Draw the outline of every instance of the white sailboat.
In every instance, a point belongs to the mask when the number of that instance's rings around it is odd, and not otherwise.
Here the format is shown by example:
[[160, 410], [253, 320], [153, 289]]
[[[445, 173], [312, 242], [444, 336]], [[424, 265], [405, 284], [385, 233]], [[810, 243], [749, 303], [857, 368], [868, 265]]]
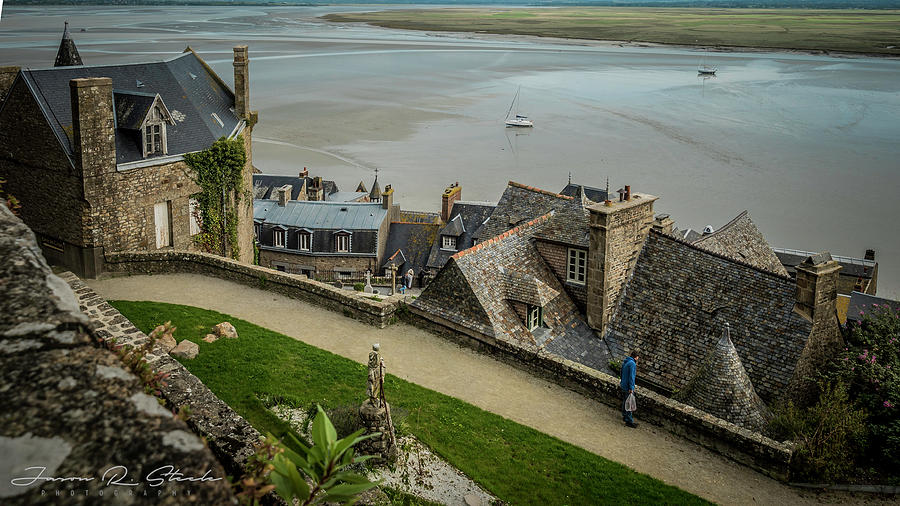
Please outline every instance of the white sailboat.
[[521, 87], [520, 85], [507, 113], [505, 123], [506, 127], [534, 127], [533, 121], [529, 120], [527, 116], [519, 114], [517, 109], [513, 117], [510, 116], [517, 104]]
[[706, 63], [706, 58], [708, 55], [708, 49], [707, 49], [698, 66], [698, 74], [708, 76], [715, 75], [717, 70], [717, 66], [712, 66]]

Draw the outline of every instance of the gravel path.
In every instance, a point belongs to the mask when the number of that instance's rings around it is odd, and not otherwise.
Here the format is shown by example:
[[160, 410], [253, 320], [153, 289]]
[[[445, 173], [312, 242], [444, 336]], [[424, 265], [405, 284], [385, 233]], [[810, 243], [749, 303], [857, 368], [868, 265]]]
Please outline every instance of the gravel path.
[[372, 343], [379, 342], [389, 372], [407, 380], [455, 397], [568, 442], [717, 503], [738, 505], [759, 504], [781, 505], [861, 502], [878, 503], [875, 498], [839, 493], [817, 494], [792, 488], [649, 424], [641, 424], [638, 430], [623, 427], [619, 413], [612, 408], [520, 370], [410, 326], [401, 324], [379, 329], [290, 298], [214, 278], [197, 275], [155, 275], [110, 278], [86, 281], [100, 295], [110, 300], [147, 300], [189, 305], [226, 313], [365, 364]]

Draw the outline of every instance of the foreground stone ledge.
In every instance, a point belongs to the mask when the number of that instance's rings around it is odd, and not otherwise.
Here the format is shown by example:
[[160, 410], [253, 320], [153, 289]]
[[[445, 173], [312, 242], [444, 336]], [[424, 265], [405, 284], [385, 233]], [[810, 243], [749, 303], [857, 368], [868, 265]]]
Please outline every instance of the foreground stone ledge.
[[[139, 378], [123, 368], [121, 361], [101, 344], [88, 318], [79, 311], [74, 293], [64, 281], [52, 273], [43, 258], [31, 232], [0, 203], [0, 317], [0, 480], [0, 504], [96, 504], [118, 499], [123, 504], [236, 504], [222, 466], [189, 427], [145, 392]], [[200, 478], [205, 476], [216, 481], [173, 483], [152, 484], [169, 469], [167, 465], [179, 470], [183, 476]], [[73, 478], [68, 481], [12, 480], [37, 476], [38, 469], [43, 477]], [[139, 484], [133, 487], [108, 484], [112, 474], [121, 475], [121, 481]]]
[[314, 304], [383, 329], [396, 320], [395, 313], [403, 297], [399, 295], [382, 297], [381, 302], [370, 298], [371, 294], [340, 289], [328, 284], [309, 279], [304, 276], [285, 273], [263, 267], [241, 263], [230, 259], [205, 253], [179, 251], [106, 253], [105, 271], [135, 274], [157, 274], [186, 273], [212, 276], [280, 294]]
[[[638, 407], [637, 418], [652, 423], [783, 482], [788, 479], [793, 447], [790, 443], [779, 442], [716, 417], [693, 407], [644, 389], [637, 391]], [[406, 322], [436, 335], [484, 352], [518, 368], [523, 369], [584, 395], [619, 409], [619, 379], [607, 373], [595, 370], [545, 351], [521, 347], [501, 339], [484, 337], [451, 321], [427, 313], [413, 306], [406, 306], [408, 310], [400, 312]]]

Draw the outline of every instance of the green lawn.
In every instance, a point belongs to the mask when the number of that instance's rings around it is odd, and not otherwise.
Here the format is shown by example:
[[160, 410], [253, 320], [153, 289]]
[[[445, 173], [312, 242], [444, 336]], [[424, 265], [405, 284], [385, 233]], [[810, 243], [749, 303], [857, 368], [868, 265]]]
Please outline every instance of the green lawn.
[[599, 40], [648, 42], [685, 45], [714, 45], [748, 47], [837, 51], [889, 54], [900, 54], [900, 10], [853, 10], [677, 8], [608, 7], [566, 7], [562, 8], [471, 8], [403, 9], [374, 12], [330, 14], [323, 17], [327, 20], [341, 22], [364, 22], [391, 28], [439, 31], [479, 32]]
[[[395, 415], [407, 415], [399, 424], [501, 499], [512, 504], [566, 505], [583, 504], [708, 504], [704, 500], [567, 443], [456, 399], [389, 375], [384, 388]], [[188, 339], [200, 345], [199, 357], [182, 362], [215, 393], [263, 433], [284, 434], [288, 427], [269, 412], [258, 399], [258, 395], [279, 397], [301, 406], [319, 403], [326, 409], [361, 403], [364, 397], [367, 373], [365, 366], [266, 329], [221, 313], [185, 306], [148, 302], [112, 301], [113, 305], [145, 333], [169, 319], [178, 328], [174, 335], [178, 341]], [[238, 339], [223, 339], [211, 344], [201, 341], [212, 326], [223, 321], [230, 321], [240, 334]], [[310, 315], [297, 315], [299, 324]]]

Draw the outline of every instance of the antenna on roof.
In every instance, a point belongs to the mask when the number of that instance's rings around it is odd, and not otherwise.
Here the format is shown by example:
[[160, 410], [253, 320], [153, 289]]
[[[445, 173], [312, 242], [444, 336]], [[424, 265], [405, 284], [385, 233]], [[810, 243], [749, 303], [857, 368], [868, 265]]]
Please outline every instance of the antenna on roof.
[[572, 174], [570, 170], [568, 173], [568, 184], [570, 184], [571, 186], [572, 180]]

